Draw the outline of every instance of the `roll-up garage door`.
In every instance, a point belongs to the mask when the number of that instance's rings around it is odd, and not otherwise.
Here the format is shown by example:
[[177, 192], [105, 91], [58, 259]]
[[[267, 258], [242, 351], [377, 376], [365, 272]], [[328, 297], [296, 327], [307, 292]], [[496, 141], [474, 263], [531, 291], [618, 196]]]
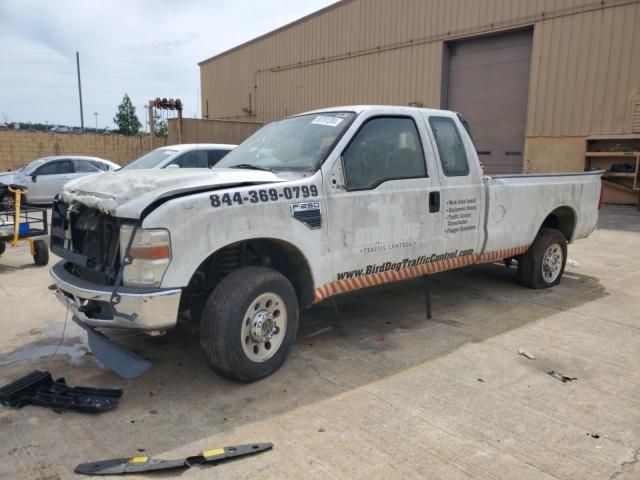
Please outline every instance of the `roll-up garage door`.
[[532, 29], [448, 43], [447, 47], [448, 57], [445, 102], [447, 108], [461, 113], [469, 124], [486, 174], [507, 173], [518, 173], [522, 172], [532, 41]]

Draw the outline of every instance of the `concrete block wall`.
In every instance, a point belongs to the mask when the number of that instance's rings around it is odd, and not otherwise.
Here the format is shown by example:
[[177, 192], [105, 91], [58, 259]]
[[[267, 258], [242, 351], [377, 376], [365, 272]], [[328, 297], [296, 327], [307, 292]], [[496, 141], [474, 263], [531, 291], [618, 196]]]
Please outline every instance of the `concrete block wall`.
[[101, 157], [115, 162], [121, 165], [125, 165], [134, 159], [151, 150], [166, 144], [166, 140], [162, 138], [146, 136], [132, 136], [61, 133], [35, 132], [8, 130], [10, 131], [0, 131], [0, 172], [15, 168], [30, 161], [44, 156], [57, 155], [87, 155]]

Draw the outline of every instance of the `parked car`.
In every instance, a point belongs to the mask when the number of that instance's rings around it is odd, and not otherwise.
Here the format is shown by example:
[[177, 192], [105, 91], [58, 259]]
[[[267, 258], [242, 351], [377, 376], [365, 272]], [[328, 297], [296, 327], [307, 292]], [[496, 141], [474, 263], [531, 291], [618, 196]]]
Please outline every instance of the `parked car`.
[[15, 199], [14, 195], [7, 190], [7, 185], [19, 185], [27, 188], [27, 192], [23, 197], [25, 202], [33, 204], [47, 204], [53, 202], [55, 195], [59, 193], [66, 182], [83, 176], [121, 169], [120, 165], [103, 158], [83, 156], [68, 156], [53, 156], [40, 158], [9, 172], [0, 172], [0, 203], [5, 207], [11, 208]]
[[65, 126], [53, 126], [50, 130], [51, 132], [58, 133], [67, 133], [71, 131], [71, 130], [69, 127]]
[[142, 156], [123, 167], [123, 170], [144, 169], [161, 169], [169, 167], [176, 168], [211, 168], [228, 153], [234, 149], [237, 145], [224, 144], [179, 144], [158, 148]]

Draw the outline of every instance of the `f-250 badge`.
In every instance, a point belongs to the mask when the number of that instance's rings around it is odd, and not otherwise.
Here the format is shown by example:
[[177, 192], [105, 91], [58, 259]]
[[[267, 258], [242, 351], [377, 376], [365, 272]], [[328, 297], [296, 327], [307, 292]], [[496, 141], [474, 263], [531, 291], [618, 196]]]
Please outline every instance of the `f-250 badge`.
[[312, 229], [317, 229], [321, 227], [322, 219], [320, 206], [320, 202], [306, 202], [302, 203], [290, 204], [291, 213], [294, 218], [300, 221]]

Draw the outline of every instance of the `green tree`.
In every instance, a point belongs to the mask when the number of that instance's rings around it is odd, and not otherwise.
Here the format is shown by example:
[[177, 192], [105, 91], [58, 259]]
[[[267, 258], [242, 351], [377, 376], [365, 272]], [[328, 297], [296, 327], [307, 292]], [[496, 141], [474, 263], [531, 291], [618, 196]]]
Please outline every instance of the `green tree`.
[[159, 137], [164, 137], [165, 139], [168, 135], [168, 124], [166, 120], [159, 121], [156, 125], [155, 135]]
[[167, 120], [163, 120], [162, 116], [157, 110], [154, 113], [153, 125], [154, 131], [156, 137], [162, 137], [167, 138], [168, 134], [168, 124]]
[[126, 94], [125, 94], [121, 103], [118, 107], [117, 113], [113, 120], [118, 126], [118, 132], [124, 135], [136, 135], [139, 131], [141, 127], [141, 123], [136, 114], [136, 110], [131, 101], [130, 97]]

